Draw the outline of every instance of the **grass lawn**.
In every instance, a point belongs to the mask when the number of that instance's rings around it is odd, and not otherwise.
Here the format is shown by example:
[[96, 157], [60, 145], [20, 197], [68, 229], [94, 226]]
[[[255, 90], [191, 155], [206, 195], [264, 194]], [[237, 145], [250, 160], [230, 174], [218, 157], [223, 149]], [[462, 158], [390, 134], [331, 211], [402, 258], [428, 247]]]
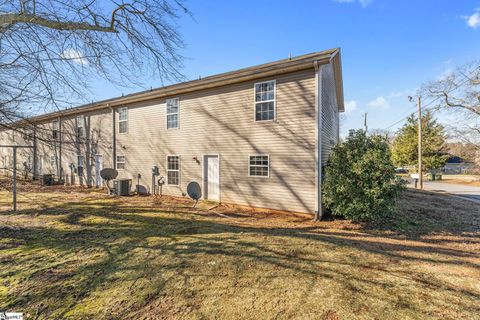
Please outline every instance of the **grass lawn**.
[[444, 175], [442, 181], [443, 182], [458, 184], [472, 186], [480, 186], [480, 176], [476, 175]]
[[24, 312], [26, 319], [211, 319], [287, 319], [480, 319], [480, 208], [477, 204], [444, 195], [408, 190], [401, 198], [395, 218], [385, 225], [363, 225], [340, 220], [313, 223], [308, 215], [257, 213], [221, 206], [209, 210], [206, 204], [195, 210], [188, 207], [192, 202], [166, 197], [155, 199], [147, 197], [112, 198], [98, 192], [60, 187], [44, 188], [38, 187], [20, 197], [19, 212], [13, 213], [7, 210], [11, 195], [3, 190], [0, 195], [0, 311]]

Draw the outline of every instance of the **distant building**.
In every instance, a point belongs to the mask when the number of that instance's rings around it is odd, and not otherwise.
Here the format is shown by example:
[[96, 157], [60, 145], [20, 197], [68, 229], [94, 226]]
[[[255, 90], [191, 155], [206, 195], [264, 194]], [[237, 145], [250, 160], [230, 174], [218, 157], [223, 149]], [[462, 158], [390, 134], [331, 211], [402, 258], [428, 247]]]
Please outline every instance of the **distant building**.
[[444, 167], [443, 166], [442, 172], [448, 174], [459, 174], [468, 173], [468, 171], [472, 170], [475, 168], [475, 164], [471, 162], [467, 161], [466, 161], [460, 157], [456, 156], [451, 156], [447, 161], [447, 162]]

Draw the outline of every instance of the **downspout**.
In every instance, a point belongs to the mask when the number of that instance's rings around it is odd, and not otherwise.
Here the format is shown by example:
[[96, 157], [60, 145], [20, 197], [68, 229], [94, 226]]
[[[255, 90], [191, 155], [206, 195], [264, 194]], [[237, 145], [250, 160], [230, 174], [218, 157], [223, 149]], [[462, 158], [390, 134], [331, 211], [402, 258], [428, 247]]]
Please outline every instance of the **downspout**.
[[115, 109], [108, 104], [112, 112], [112, 131], [113, 129], [112, 136], [112, 151], [113, 157], [112, 162], [113, 160], [113, 169], [116, 169], [116, 122]]
[[315, 118], [316, 122], [315, 127], [316, 142], [315, 149], [315, 178], [316, 206], [315, 210], [314, 221], [320, 221], [323, 215], [322, 194], [322, 126], [322, 105], [321, 100], [322, 86], [321, 79], [322, 69], [322, 65], [319, 65], [318, 61], [314, 61], [315, 75]]
[[58, 137], [59, 153], [57, 167], [57, 175], [59, 176], [60, 180], [63, 180], [63, 174], [62, 155], [62, 138], [63, 140], [62, 133], [62, 117], [58, 117], [57, 122], [58, 120]]
[[37, 128], [35, 123], [33, 126], [33, 180], [37, 180], [38, 172], [38, 166], [37, 162], [38, 158], [37, 143]]

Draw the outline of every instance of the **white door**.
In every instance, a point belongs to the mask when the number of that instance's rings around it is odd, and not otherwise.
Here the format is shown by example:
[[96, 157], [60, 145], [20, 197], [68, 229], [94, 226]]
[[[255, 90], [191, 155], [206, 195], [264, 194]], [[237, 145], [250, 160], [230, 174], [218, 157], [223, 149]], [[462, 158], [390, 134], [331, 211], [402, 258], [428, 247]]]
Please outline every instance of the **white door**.
[[98, 155], [95, 155], [95, 179], [96, 187], [101, 187], [103, 181], [100, 175], [100, 172], [103, 168], [103, 157], [104, 156], [96, 154]]
[[216, 201], [220, 201], [220, 185], [219, 181], [220, 179], [219, 156], [215, 155], [216, 156], [204, 156], [204, 179], [205, 177], [204, 186], [204, 198], [208, 200]]

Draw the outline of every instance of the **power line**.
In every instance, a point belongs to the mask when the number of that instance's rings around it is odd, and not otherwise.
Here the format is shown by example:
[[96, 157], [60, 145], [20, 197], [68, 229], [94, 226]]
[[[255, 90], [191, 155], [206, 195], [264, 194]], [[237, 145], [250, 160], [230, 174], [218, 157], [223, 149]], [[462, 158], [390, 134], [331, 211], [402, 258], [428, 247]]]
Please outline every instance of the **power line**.
[[[392, 127], [403, 121], [409, 117], [409, 116], [414, 115], [415, 111], [411, 111], [413, 112], [409, 112], [408, 115], [407, 115], [403, 117], [399, 120], [384, 128], [383, 130], [387, 130]], [[434, 109], [435, 108], [426, 108], [430, 105], [441, 98], [442, 97], [438, 97], [432, 100], [428, 103], [424, 105], [424, 111], [426, 111]], [[417, 105], [413, 108], [417, 109]]]
[[[385, 128], [382, 130], [387, 130], [392, 127], [403, 121], [409, 117], [409, 116], [414, 115], [414, 111], [413, 111], [399, 120]], [[441, 96], [439, 96], [435, 98], [428, 103], [424, 105], [424, 111], [426, 111], [434, 109], [435, 108], [431, 108], [427, 109], [426, 107], [427, 107], [436, 101], [444, 97]], [[456, 85], [456, 87], [459, 87], [468, 82], [472, 80], [468, 77], [469, 76], [464, 75], [466, 79], [462, 82]], [[472, 73], [470, 74], [472, 74], [476, 71], [472, 71]], [[417, 108], [415, 105], [415, 109]]]

